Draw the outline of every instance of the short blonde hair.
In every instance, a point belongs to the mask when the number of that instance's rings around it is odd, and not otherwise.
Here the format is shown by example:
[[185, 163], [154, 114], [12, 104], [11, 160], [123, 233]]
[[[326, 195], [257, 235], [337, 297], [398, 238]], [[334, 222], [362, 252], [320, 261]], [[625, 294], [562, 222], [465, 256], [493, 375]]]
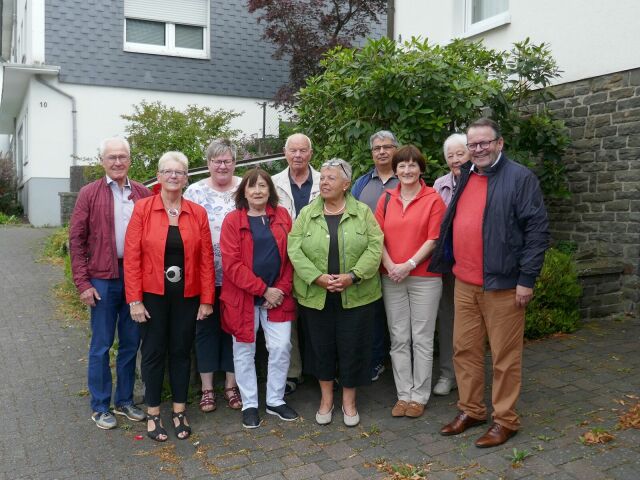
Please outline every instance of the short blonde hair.
[[158, 171], [161, 171], [166, 163], [170, 161], [175, 161], [179, 163], [184, 167], [185, 171], [188, 171], [188, 160], [186, 156], [182, 152], [176, 151], [171, 151], [164, 153], [161, 157], [158, 162]]

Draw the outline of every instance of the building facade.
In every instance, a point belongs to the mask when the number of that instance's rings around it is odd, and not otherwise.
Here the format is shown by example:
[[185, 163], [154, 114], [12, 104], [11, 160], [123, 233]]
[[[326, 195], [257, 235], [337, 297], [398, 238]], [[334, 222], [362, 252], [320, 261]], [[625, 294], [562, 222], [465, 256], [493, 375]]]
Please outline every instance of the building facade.
[[637, 314], [640, 308], [640, 67], [640, 37], [637, 33], [637, 20], [640, 16], [640, 4], [634, 0], [623, 0], [608, 3], [597, 0], [578, 0], [525, 2], [513, 0], [452, 0], [447, 2], [396, 0], [394, 25], [397, 40], [420, 36], [438, 44], [446, 44], [454, 38], [482, 40], [487, 47], [499, 50], [509, 50], [513, 43], [529, 38], [534, 43], [547, 43], [563, 74], [551, 89], [556, 98], [545, 106], [556, 118], [564, 120], [573, 141], [564, 158], [571, 197], [563, 200], [547, 199], [553, 240], [575, 242], [584, 294], [581, 307], [585, 319], [631, 312]]
[[[2, 0], [2, 98], [0, 102], [0, 134], [9, 134], [19, 181], [19, 196], [30, 222], [36, 226], [60, 224], [60, 202], [57, 193], [69, 191], [69, 167], [96, 157], [98, 144], [103, 137], [125, 134], [125, 122], [120, 116], [133, 113], [134, 104], [157, 101], [181, 109], [191, 104], [243, 113], [230, 124], [248, 136], [279, 133], [275, 131], [263, 131], [263, 102], [270, 99], [288, 77], [287, 62], [272, 59], [273, 46], [262, 39], [262, 28], [248, 11], [244, 0], [121, 0], [104, 2], [93, 0]], [[270, 117], [279, 115], [271, 109]], [[269, 122], [275, 130], [277, 122]]]

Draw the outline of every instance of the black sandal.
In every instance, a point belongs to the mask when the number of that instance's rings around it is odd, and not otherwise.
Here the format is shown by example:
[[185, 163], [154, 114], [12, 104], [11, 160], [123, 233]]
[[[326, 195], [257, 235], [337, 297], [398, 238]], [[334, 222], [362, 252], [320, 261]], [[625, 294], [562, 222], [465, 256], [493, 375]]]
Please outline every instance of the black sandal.
[[[172, 412], [172, 420], [177, 418], [179, 422], [177, 426], [176, 426], [174, 421], [174, 428], [175, 434], [177, 438], [183, 440], [187, 439], [191, 435], [192, 431], [191, 427], [185, 423], [186, 416], [184, 411], [179, 412]], [[184, 432], [186, 432], [186, 435], [182, 437], [179, 435]]]
[[[159, 442], [163, 442], [167, 441], [168, 437], [167, 431], [161, 426], [160, 421], [161, 420], [159, 415], [153, 415], [147, 414], [147, 421], [153, 421], [155, 428], [151, 431], [147, 430], [147, 436], [153, 440]], [[160, 435], [164, 435], [165, 438], [160, 438]]]

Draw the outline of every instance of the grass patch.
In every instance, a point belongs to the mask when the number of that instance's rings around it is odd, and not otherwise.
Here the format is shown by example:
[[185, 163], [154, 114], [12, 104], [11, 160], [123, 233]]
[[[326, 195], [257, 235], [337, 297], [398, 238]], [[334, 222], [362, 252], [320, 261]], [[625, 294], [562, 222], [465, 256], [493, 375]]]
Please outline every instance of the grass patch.
[[21, 218], [15, 215], [9, 215], [2, 212], [0, 212], [0, 225], [12, 225], [19, 224], [23, 223]]

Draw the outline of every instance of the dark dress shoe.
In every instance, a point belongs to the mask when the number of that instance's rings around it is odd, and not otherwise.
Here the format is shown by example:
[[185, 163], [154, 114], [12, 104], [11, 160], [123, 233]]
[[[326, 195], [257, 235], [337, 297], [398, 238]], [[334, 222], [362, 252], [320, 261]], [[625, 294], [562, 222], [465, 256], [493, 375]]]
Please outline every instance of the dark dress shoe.
[[486, 433], [475, 442], [476, 447], [483, 448], [487, 448], [497, 446], [503, 444], [510, 438], [517, 434], [518, 430], [513, 430], [496, 423], [493, 423]]
[[477, 419], [470, 416], [463, 412], [460, 412], [454, 419], [452, 422], [444, 426], [440, 431], [440, 435], [446, 436], [457, 435], [474, 426], [486, 423], [486, 419]]

